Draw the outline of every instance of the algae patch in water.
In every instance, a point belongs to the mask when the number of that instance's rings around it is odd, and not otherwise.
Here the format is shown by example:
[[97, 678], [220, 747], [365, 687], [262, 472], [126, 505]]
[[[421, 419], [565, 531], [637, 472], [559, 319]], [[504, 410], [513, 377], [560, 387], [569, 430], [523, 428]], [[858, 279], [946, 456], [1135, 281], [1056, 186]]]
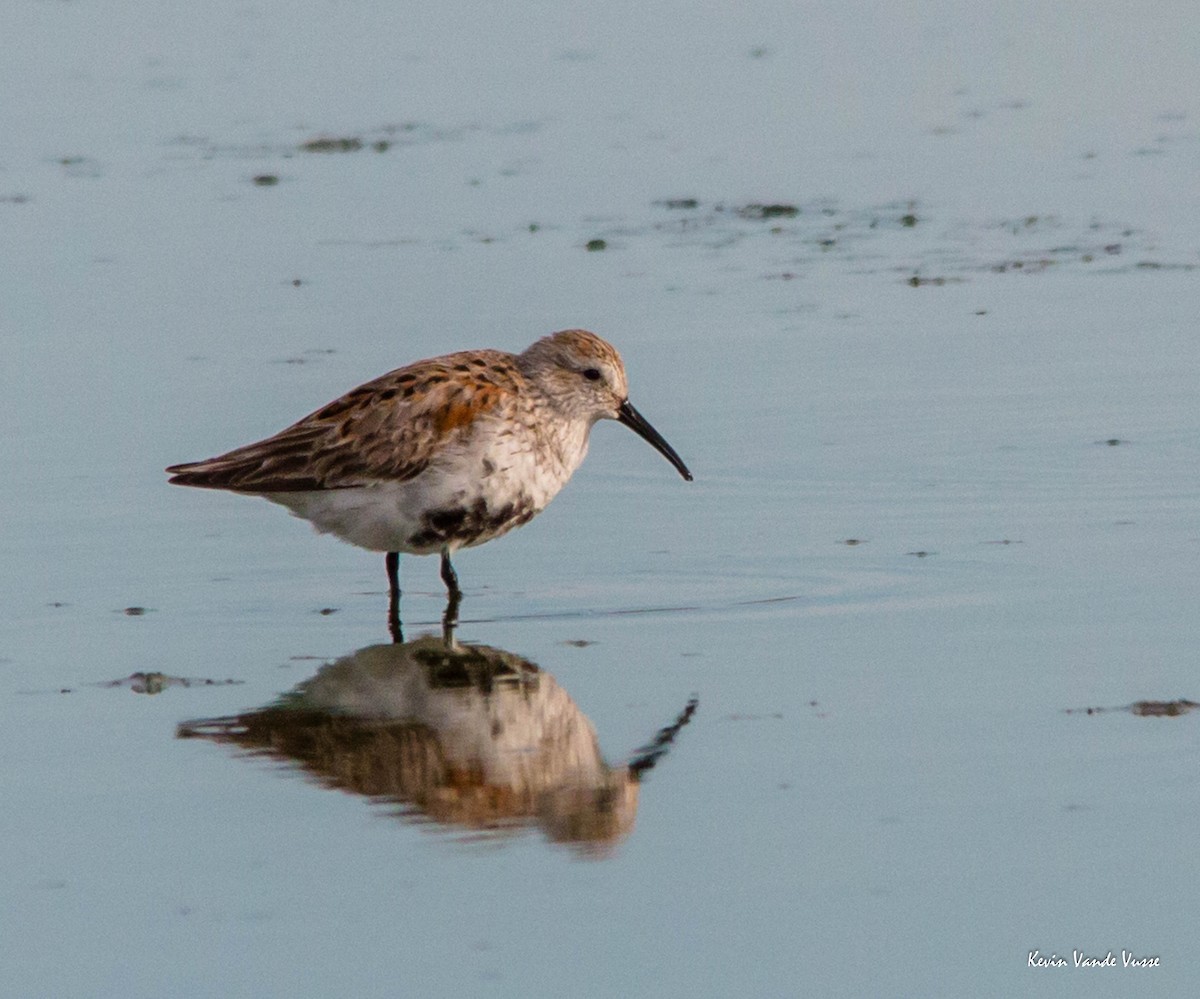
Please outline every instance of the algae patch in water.
[[360, 150], [363, 146], [363, 141], [356, 137], [318, 137], [301, 143], [299, 147], [301, 151], [319, 153], [346, 152], [352, 152]]
[[758, 204], [753, 203], [744, 206], [738, 210], [738, 214], [747, 219], [763, 220], [775, 218], [787, 218], [794, 217], [800, 214], [800, 208], [793, 204], [787, 203]]
[[1177, 717], [1191, 712], [1200, 707], [1199, 703], [1184, 698], [1171, 701], [1145, 700], [1137, 701], [1129, 705], [1117, 707], [1093, 707], [1064, 709], [1065, 714], [1082, 714], [1091, 715], [1115, 712], [1125, 712], [1141, 717]]
[[98, 683], [94, 685], [107, 689], [124, 688], [136, 693], [155, 695], [162, 692], [168, 688], [176, 686], [185, 688], [236, 685], [245, 681], [230, 679], [192, 678], [171, 676], [157, 671], [143, 672], [139, 671], [120, 679]]

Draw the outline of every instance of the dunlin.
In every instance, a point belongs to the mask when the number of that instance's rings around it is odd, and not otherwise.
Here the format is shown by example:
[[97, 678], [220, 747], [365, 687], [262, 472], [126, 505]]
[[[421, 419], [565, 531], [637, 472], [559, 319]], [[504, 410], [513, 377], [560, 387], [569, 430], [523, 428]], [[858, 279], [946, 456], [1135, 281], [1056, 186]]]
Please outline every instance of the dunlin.
[[466, 351], [415, 362], [361, 385], [271, 437], [207, 460], [170, 466], [171, 483], [259, 495], [284, 506], [319, 530], [368, 550], [384, 552], [393, 609], [398, 605], [398, 553], [441, 554], [441, 575], [454, 606], [461, 594], [450, 558], [458, 549], [483, 544], [531, 520], [558, 493], [585, 457], [591, 428], [600, 419], [615, 419], [634, 431], [664, 455], [687, 481], [693, 477], [677, 453], [629, 402], [625, 369], [616, 348], [589, 331], [567, 330], [542, 338], [518, 355], [495, 350]]

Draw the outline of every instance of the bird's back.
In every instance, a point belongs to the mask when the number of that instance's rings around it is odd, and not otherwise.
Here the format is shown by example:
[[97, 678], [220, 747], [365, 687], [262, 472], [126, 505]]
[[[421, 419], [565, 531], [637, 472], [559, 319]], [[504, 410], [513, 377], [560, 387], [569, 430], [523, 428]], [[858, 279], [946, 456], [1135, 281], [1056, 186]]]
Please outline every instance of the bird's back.
[[525, 381], [511, 354], [492, 350], [462, 352], [416, 362], [364, 383], [272, 436], [206, 460], [168, 467], [173, 484], [260, 494], [350, 488], [385, 482], [403, 482], [418, 476], [453, 442], [469, 435], [473, 427], [487, 415], [511, 406], [524, 395]]

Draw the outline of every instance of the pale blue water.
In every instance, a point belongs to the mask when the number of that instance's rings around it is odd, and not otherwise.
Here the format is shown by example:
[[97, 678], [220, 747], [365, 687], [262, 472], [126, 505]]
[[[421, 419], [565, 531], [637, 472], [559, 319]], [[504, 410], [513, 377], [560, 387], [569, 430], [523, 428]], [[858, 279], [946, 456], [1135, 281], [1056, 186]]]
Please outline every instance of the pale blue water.
[[[1200, 17], [1181, 4], [1135, 13], [1009, 3], [972, 15], [957, 5], [692, 5], [340, 6], [259, 2], [107, 8], [81, 3], [21, 5], [7, 12], [0, 61], [0, 337], [0, 469], [0, 843], [0, 994], [17, 996], [400, 995], [1190, 995], [1194, 989], [1197, 718], [1064, 712], [1151, 700], [1196, 699], [1200, 530], [1200, 351], [1195, 331]], [[359, 382], [414, 358], [472, 345], [520, 349], [541, 333], [575, 324], [593, 328], [623, 349], [636, 403], [696, 472], [690, 485], [624, 428], [598, 426], [588, 461], [562, 496], [528, 528], [457, 560], [467, 594], [459, 636], [538, 664], [594, 730], [606, 764], [619, 769], [696, 695], [699, 708], [641, 787], [632, 828], [598, 858], [559, 845], [534, 821], [500, 837], [394, 817], [390, 806], [307, 779], [297, 768], [176, 734], [179, 723], [260, 710], [337, 660], [385, 640], [383, 560], [319, 537], [266, 502], [169, 488], [160, 469], [265, 436]], [[403, 563], [408, 634], [436, 630], [442, 603], [434, 560]], [[1159, 969], [1030, 969], [1027, 957], [1072, 952], [1160, 955]], [[169, 686], [154, 696], [103, 685], [138, 672], [237, 684]], [[354, 152], [304, 153], [299, 144], [320, 136], [361, 139]], [[747, 205], [796, 205], [767, 219]]]

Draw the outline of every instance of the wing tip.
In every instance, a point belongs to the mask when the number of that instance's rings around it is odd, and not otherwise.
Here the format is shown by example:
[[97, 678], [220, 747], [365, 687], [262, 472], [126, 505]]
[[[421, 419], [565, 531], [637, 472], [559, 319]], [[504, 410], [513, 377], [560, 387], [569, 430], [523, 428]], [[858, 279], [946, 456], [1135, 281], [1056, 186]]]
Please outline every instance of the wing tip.
[[188, 486], [198, 486], [219, 487], [211, 475], [207, 475], [201, 472], [189, 470], [189, 466], [185, 465], [170, 466], [165, 470], [169, 476], [168, 484]]
[[176, 464], [168, 467], [164, 471], [170, 476], [167, 483], [176, 485], [223, 489], [233, 488], [237, 477], [235, 470], [216, 466], [211, 460]]

